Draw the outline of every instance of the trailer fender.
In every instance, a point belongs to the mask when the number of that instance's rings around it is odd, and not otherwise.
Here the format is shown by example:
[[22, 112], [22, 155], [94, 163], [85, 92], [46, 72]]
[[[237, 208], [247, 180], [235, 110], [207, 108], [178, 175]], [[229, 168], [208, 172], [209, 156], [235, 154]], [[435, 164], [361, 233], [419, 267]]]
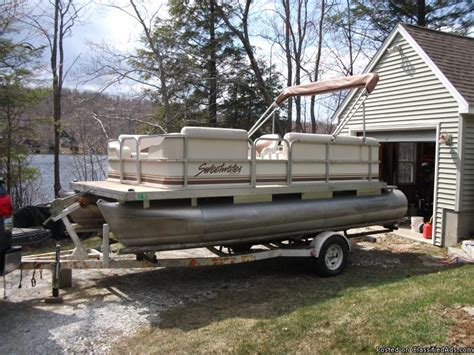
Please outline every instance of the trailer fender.
[[335, 236], [340, 236], [346, 241], [349, 251], [351, 250], [351, 244], [348, 239], [344, 234], [335, 232], [333, 231], [326, 231], [320, 233], [311, 241], [310, 246], [313, 250], [312, 255], [317, 258], [319, 256], [321, 248], [325, 241], [329, 239], [330, 237]]

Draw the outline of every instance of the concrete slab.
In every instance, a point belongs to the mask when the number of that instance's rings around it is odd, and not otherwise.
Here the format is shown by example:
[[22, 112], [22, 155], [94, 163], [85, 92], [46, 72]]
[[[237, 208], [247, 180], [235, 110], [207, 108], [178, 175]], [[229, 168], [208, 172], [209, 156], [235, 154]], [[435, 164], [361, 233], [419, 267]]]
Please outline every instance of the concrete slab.
[[469, 257], [474, 259], [474, 240], [464, 240], [462, 243], [462, 249]]
[[463, 249], [455, 247], [449, 247], [448, 250], [448, 256], [452, 258], [457, 258], [457, 262], [460, 263], [465, 263], [474, 264], [474, 258], [471, 258]]
[[394, 230], [392, 233], [400, 237], [414, 241], [428, 244], [433, 245], [433, 240], [431, 239], [425, 239], [421, 233], [419, 233], [415, 232], [410, 229], [407, 229], [402, 227], [397, 230]]

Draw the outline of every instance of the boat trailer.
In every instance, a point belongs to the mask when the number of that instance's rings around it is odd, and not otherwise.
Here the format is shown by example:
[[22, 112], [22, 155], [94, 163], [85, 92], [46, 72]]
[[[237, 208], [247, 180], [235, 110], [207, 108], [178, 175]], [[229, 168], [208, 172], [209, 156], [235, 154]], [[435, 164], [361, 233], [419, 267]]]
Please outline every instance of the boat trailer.
[[254, 249], [249, 249], [242, 253], [234, 252], [232, 246], [208, 247], [206, 248], [216, 256], [204, 257], [170, 258], [158, 258], [155, 250], [141, 250], [141, 248], [124, 248], [111, 252], [110, 233], [108, 224], [103, 224], [102, 230], [96, 230], [102, 237], [102, 244], [100, 250], [86, 248], [76, 232], [81, 230], [81, 226], [70, 222], [67, 215], [80, 208], [80, 203], [75, 203], [63, 205], [62, 210], [56, 209], [55, 213], [51, 218], [55, 221], [62, 220], [74, 245], [74, 250], [61, 250], [58, 244], [53, 252], [23, 256], [19, 269], [21, 273], [25, 270], [41, 271], [48, 268], [52, 271], [52, 299], [60, 302], [59, 289], [72, 287], [72, 269], [136, 269], [171, 267], [200, 267], [246, 263], [250, 262], [283, 257], [300, 258], [313, 258], [316, 262], [316, 272], [322, 276], [331, 276], [339, 274], [344, 270], [351, 247], [350, 238], [390, 232], [397, 228], [397, 224], [386, 226], [382, 229], [349, 234], [345, 231], [341, 232], [329, 231], [321, 232], [312, 238], [291, 240], [283, 242], [272, 242], [260, 244]]
[[[58, 244], [54, 252], [24, 256], [20, 265], [20, 271], [27, 270], [39, 271], [49, 268], [52, 272], [52, 298], [60, 301], [59, 288], [67, 288], [72, 286], [72, 269], [138, 269], [172, 267], [199, 267], [238, 264], [283, 257], [298, 258], [312, 258], [316, 261], [321, 260], [320, 254], [326, 243], [335, 240], [343, 240], [347, 247], [334, 250], [330, 253], [326, 253], [322, 262], [330, 268], [326, 270], [315, 270], [319, 275], [329, 276], [341, 273], [345, 266], [350, 245], [349, 238], [359, 237], [376, 234], [390, 232], [393, 228], [383, 229], [351, 234], [327, 231], [319, 234], [306, 245], [298, 243], [273, 242], [259, 245], [257, 249], [251, 249], [243, 254], [233, 253], [231, 247], [227, 248], [229, 252], [224, 252], [225, 248], [208, 247], [207, 249], [215, 255], [211, 257], [157, 258], [156, 252], [145, 252], [133, 254], [121, 254], [120, 249], [116, 252], [110, 252], [110, 234], [108, 225], [104, 223], [102, 233], [102, 243], [101, 250], [92, 249], [86, 250], [78, 237], [77, 241], [82, 244], [73, 250], [63, 251]], [[336, 255], [341, 251], [344, 255]], [[82, 250], [79, 255], [76, 250]], [[83, 250], [87, 254], [82, 254]]]

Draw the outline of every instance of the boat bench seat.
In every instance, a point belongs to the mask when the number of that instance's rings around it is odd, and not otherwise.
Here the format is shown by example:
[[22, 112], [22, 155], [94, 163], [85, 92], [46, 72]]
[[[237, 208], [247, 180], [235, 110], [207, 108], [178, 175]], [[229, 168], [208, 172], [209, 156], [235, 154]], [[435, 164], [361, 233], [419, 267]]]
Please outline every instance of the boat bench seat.
[[147, 158], [150, 147], [155, 144], [159, 144], [162, 139], [163, 138], [155, 136], [139, 135], [120, 135], [117, 140], [112, 141], [108, 143], [107, 149], [109, 158], [119, 158], [120, 154], [120, 146], [123, 141], [122, 152], [122, 158], [135, 158], [136, 156], [137, 142], [140, 138], [140, 158]]
[[180, 134], [173, 133], [166, 136], [162, 137], [151, 145], [149, 146], [148, 153], [148, 159], [183, 159], [184, 155], [184, 147], [183, 140]]
[[[230, 184], [247, 185], [251, 183], [253, 164], [250, 158], [248, 134], [245, 130], [216, 128], [192, 127], [184, 127], [181, 132], [157, 136], [123, 135], [108, 144], [109, 170], [109, 177], [133, 181], [139, 178], [141, 182], [169, 185], [184, 185], [186, 180], [189, 185], [211, 185]], [[287, 133], [282, 140], [278, 134], [267, 134], [260, 137], [255, 143], [256, 156], [257, 160], [254, 167], [256, 184], [286, 183], [290, 179], [292, 183], [339, 180], [356, 180], [372, 178], [378, 178], [379, 169], [378, 162], [378, 143], [375, 139], [358, 137], [339, 136], [333, 139], [331, 135], [296, 133]], [[140, 160], [137, 160], [137, 144], [139, 140]], [[291, 146], [291, 162], [287, 161]], [[120, 144], [122, 144], [122, 157], [120, 157]]]
[[179, 159], [184, 159], [184, 140], [187, 139], [188, 149], [188, 159], [231, 159], [242, 160], [246, 159], [247, 143], [247, 132], [243, 130], [235, 129], [209, 128], [193, 127], [184, 127], [180, 133], [169, 134], [154, 142], [148, 148], [148, 159], [168, 159], [172, 160]]
[[238, 160], [243, 161], [247, 160], [248, 135], [246, 130], [238, 129], [210, 128], [205, 127], [185, 127], [181, 130], [181, 134], [187, 138], [188, 144], [188, 159], [217, 160], [217, 159], [226, 160]]
[[256, 155], [257, 159], [275, 160], [282, 159], [286, 159], [286, 156], [283, 156], [281, 148], [279, 142], [281, 139], [280, 135], [276, 134], [265, 134], [260, 137], [256, 142]]
[[[338, 136], [333, 140], [331, 135], [319, 134], [295, 133], [286, 133], [284, 139], [290, 143], [292, 147], [292, 159], [316, 159], [321, 160], [326, 159], [326, 145], [329, 145], [329, 154], [328, 158], [331, 160], [349, 160], [360, 161], [369, 159], [369, 146], [372, 150], [372, 159], [378, 158], [378, 141], [373, 138], [366, 138], [365, 144], [362, 137], [344, 136]], [[348, 149], [348, 145], [353, 146], [353, 149]], [[286, 145], [282, 145], [286, 153]]]

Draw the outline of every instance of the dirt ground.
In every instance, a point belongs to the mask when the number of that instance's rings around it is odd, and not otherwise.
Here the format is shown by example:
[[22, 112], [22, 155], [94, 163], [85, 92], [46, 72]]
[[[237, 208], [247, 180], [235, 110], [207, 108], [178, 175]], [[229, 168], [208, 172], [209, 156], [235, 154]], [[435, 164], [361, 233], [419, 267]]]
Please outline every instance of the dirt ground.
[[[20, 281], [20, 272], [16, 271], [6, 277], [5, 288], [0, 285], [0, 296], [5, 290], [7, 298], [0, 301], [0, 354], [83, 352], [103, 353], [108, 351], [116, 342], [134, 334], [141, 328], [158, 323], [163, 312], [194, 302], [217, 298], [221, 290], [257, 288], [262, 277], [283, 278], [289, 277], [300, 278], [315, 277], [305, 261], [290, 259], [276, 259], [262, 262], [207, 268], [181, 269], [117, 270], [73, 270], [73, 288], [61, 291], [64, 304], [47, 304], [44, 300], [51, 295], [50, 282], [51, 276], [49, 271], [43, 270], [41, 280], [39, 271], [35, 272], [36, 287], [31, 287], [32, 271], [23, 272], [22, 288], [18, 288]], [[389, 268], [397, 265], [417, 263], [435, 268], [443, 268], [450, 264], [444, 250], [421, 243], [409, 241], [388, 234], [382, 236], [377, 243], [355, 240], [348, 269], [358, 266]], [[167, 252], [164, 256], [182, 257], [211, 255], [204, 249], [190, 251]], [[462, 321], [471, 327], [473, 318], [463, 315]], [[460, 327], [467, 330], [463, 322]]]

